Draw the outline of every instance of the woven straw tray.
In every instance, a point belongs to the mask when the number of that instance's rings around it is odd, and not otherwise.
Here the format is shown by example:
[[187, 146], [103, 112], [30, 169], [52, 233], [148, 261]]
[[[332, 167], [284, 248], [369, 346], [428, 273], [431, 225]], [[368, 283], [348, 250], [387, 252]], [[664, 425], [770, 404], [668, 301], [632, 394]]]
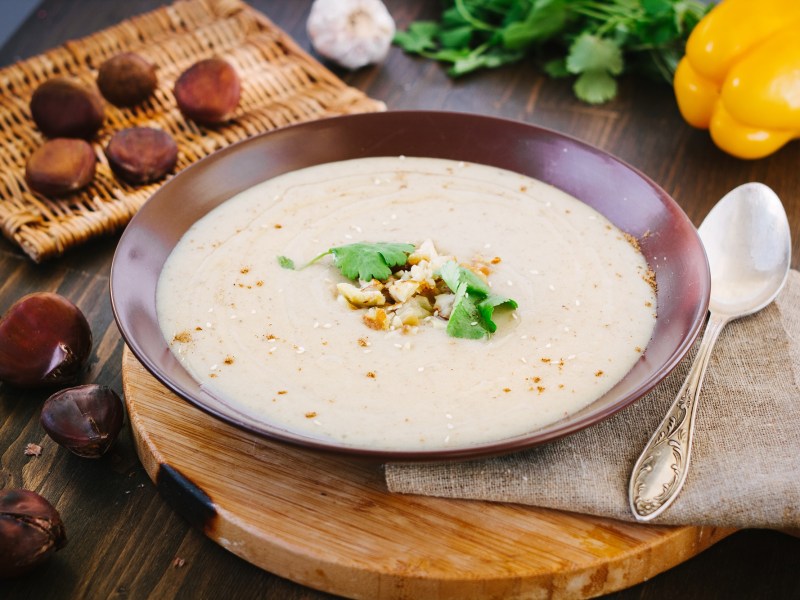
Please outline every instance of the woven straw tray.
[[[178, 0], [173, 4], [119, 23], [112, 27], [0, 70], [0, 225], [4, 234], [36, 262], [63, 254], [67, 249], [101, 235], [121, 230], [162, 182], [134, 187], [115, 179], [102, 150], [113, 132], [132, 126], [150, 126], [164, 129], [173, 135], [179, 147], [178, 171], [214, 151], [232, 143], [281, 126], [327, 116], [383, 110], [385, 105], [346, 85], [303, 50], [265, 16], [239, 0]], [[93, 142], [98, 160], [96, 177], [90, 186], [71, 195], [52, 199], [31, 192], [25, 181], [25, 164], [31, 153], [45, 141], [30, 117], [29, 102], [34, 89], [53, 75], [73, 77], [94, 85], [97, 69], [104, 60], [122, 51], [137, 52], [157, 66], [159, 85], [154, 95], [141, 105], [124, 110], [107, 103], [105, 123]], [[222, 126], [207, 129], [181, 116], [171, 92], [175, 79], [196, 61], [213, 56], [225, 57], [236, 69], [242, 81], [242, 98], [234, 118]]]

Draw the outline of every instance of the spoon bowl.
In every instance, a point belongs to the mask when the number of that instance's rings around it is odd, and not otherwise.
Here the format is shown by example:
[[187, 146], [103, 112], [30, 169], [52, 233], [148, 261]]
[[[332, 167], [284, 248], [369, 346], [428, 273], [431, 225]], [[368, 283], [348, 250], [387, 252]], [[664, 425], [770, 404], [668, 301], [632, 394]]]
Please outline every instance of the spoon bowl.
[[736, 188], [723, 197], [710, 212], [698, 230], [708, 257], [711, 279], [709, 319], [695, 359], [687, 377], [675, 400], [634, 466], [629, 487], [629, 502], [635, 518], [640, 521], [649, 521], [661, 514], [673, 503], [684, 484], [688, 472], [696, 412], [703, 380], [713, 346], [724, 326], [730, 321], [760, 311], [775, 299], [787, 280], [791, 256], [790, 228], [782, 202], [768, 186], [758, 183], [748, 183]]
[[772, 302], [784, 284], [788, 275], [791, 252], [791, 242], [788, 222], [781, 200], [768, 186], [758, 183], [748, 183], [734, 189], [721, 199], [710, 212], [698, 229], [708, 257], [712, 281], [710, 310], [736, 318], [757, 312]]

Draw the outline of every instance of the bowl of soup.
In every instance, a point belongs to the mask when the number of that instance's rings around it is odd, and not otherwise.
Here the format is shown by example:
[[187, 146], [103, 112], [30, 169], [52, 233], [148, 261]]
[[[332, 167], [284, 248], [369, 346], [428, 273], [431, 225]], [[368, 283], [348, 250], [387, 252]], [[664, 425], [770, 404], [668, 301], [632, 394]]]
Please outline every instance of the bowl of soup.
[[676, 366], [696, 337], [706, 314], [710, 287], [707, 260], [694, 226], [667, 193], [631, 166], [578, 140], [524, 123], [468, 114], [414, 111], [338, 117], [279, 129], [221, 150], [170, 179], [138, 212], [119, 241], [111, 272], [112, 303], [120, 331], [135, 356], [164, 386], [200, 409], [249, 432], [311, 448], [390, 460], [445, 460], [509, 452], [553, 440], [599, 422], [643, 396]]

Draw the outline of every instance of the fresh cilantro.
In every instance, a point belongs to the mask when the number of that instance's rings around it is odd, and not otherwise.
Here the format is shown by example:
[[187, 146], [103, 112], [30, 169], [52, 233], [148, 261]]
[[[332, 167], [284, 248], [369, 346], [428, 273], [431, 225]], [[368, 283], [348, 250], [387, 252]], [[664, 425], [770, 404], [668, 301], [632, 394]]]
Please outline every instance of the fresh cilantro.
[[518, 61], [528, 55], [540, 60], [546, 73], [553, 76], [576, 76], [574, 91], [581, 100], [591, 103], [601, 103], [613, 98], [617, 92], [616, 77], [627, 70], [634, 70], [661, 78], [670, 83], [689, 34], [713, 4], [699, 0], [500, 0], [447, 0], [439, 21], [413, 22], [407, 30], [396, 32], [394, 42], [408, 52], [450, 64], [449, 75], [460, 76], [483, 68], [492, 68]]
[[454, 291], [455, 295], [452, 309], [447, 328], [447, 333], [453, 337], [472, 339], [479, 339], [495, 332], [497, 328], [496, 323], [492, 320], [494, 309], [500, 306], [505, 306], [514, 309], [518, 306], [514, 300], [492, 293], [488, 285], [477, 275], [472, 271], [452, 261], [447, 261], [440, 269], [440, 275], [449, 288]]
[[452, 337], [470, 339], [480, 339], [487, 336], [487, 329], [483, 326], [483, 322], [474, 300], [467, 291], [467, 285], [465, 281], [458, 286], [455, 294], [454, 304], [449, 318], [447, 328], [447, 333]]
[[[312, 259], [306, 266], [312, 265], [327, 255], [333, 255], [334, 263], [344, 276], [352, 280], [358, 279], [368, 281], [373, 279], [386, 280], [391, 274], [391, 268], [405, 265], [408, 260], [408, 256], [415, 248], [414, 244], [398, 243], [355, 243], [331, 248]], [[285, 257], [278, 257], [278, 261], [283, 268], [295, 268], [292, 260]]]
[[518, 304], [515, 300], [498, 295], [491, 294], [477, 304], [478, 311], [482, 317], [486, 327], [490, 333], [494, 333], [497, 327], [492, 318], [494, 309], [501, 306], [505, 306], [512, 309], [518, 308]]
[[295, 270], [295, 265], [293, 260], [285, 256], [278, 256], [277, 259], [280, 266], [285, 269], [291, 270]]
[[355, 243], [348, 245], [332, 248], [330, 252], [334, 257], [334, 263], [346, 278], [368, 281], [372, 279], [385, 280], [391, 275], [391, 267], [402, 266], [406, 264], [409, 255], [415, 248], [413, 244], [395, 243]]

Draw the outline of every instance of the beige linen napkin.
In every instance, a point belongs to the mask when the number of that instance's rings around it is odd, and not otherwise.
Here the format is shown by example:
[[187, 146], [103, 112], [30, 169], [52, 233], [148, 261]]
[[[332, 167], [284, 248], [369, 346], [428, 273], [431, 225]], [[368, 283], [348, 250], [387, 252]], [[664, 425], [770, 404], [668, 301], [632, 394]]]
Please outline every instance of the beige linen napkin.
[[[677, 501], [653, 523], [741, 527], [800, 528], [800, 328], [800, 273], [792, 270], [786, 286], [777, 301], [759, 313], [730, 323], [723, 331], [711, 357], [698, 410], [692, 461], [686, 483]], [[440, 464], [387, 464], [385, 474], [390, 492], [520, 503], [629, 520], [634, 520], [627, 501], [628, 482], [633, 465], [682, 385], [696, 351], [696, 346], [668, 378], [642, 399], [602, 423], [555, 442], [510, 455], [488, 459]]]

